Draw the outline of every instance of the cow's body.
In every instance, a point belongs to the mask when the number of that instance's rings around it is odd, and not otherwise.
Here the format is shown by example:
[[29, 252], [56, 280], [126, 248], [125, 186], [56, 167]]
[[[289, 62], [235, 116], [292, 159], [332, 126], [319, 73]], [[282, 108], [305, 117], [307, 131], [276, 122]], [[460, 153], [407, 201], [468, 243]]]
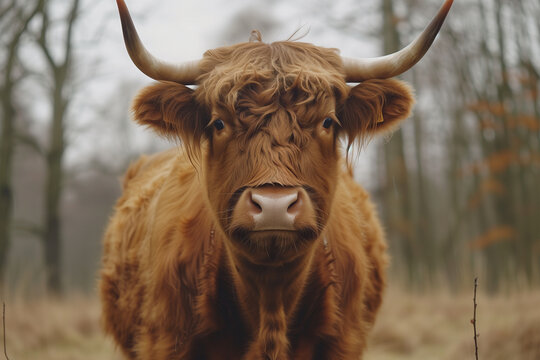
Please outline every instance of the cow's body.
[[[386, 244], [373, 206], [364, 190], [354, 182], [342, 154], [340, 139], [348, 139], [348, 144], [390, 130], [409, 115], [414, 100], [409, 86], [393, 78], [416, 63], [432, 42], [453, 0], [446, 0], [438, 15], [414, 44], [395, 54], [378, 60], [356, 61], [342, 58], [336, 50], [293, 41], [264, 44], [258, 35], [250, 42], [207, 51], [202, 60], [178, 66], [165, 64], [151, 56], [141, 45], [123, 1], [118, 0], [128, 52], [139, 69], [160, 82], [143, 89], [133, 104], [134, 119], [160, 134], [182, 140], [180, 148], [139, 160], [127, 172], [123, 193], [105, 236], [101, 291], [105, 327], [129, 359], [150, 360], [349, 360], [361, 358], [368, 332], [379, 308], [385, 283]], [[362, 82], [351, 87], [346, 82]], [[196, 90], [184, 85], [197, 84]]]
[[[106, 234], [103, 272], [101, 287], [107, 328], [130, 359], [241, 359], [255, 337], [248, 320], [244, 317], [240, 302], [241, 294], [235, 289], [234, 278], [218, 226], [212, 219], [211, 210], [207, 208], [199, 175], [181, 150], [171, 150], [139, 161], [130, 167], [124, 185], [124, 194], [116, 206], [116, 213]], [[381, 301], [386, 261], [385, 246], [378, 220], [366, 193], [355, 183], [347, 172], [341, 172], [337, 179], [336, 191], [330, 218], [323, 235], [316, 243], [311, 264], [305, 268], [307, 278], [304, 285], [296, 290], [301, 296], [295, 309], [287, 320], [291, 359], [355, 359], [365, 344], [365, 337]], [[285, 269], [275, 269], [280, 277]]]

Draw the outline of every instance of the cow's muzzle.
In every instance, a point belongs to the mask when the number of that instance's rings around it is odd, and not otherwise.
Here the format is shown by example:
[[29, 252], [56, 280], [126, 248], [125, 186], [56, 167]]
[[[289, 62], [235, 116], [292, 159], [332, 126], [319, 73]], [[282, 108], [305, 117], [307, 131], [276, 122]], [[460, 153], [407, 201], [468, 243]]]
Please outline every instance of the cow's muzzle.
[[305, 190], [301, 187], [289, 187], [269, 185], [252, 188], [246, 188], [239, 197], [233, 212], [233, 222], [251, 231], [297, 231], [303, 228], [313, 226], [315, 219], [315, 212], [309, 196]]

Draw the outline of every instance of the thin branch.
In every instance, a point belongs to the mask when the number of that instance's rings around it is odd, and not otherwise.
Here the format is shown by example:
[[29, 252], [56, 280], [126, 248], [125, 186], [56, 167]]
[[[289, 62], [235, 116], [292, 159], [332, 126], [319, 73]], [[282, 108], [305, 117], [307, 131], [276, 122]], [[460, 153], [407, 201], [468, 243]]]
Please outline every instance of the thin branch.
[[13, 36], [8, 46], [8, 59], [7, 59], [4, 71], [4, 86], [9, 86], [12, 81], [11, 76], [13, 67], [15, 63], [16, 52], [15, 50], [17, 47], [22, 36], [26, 31], [31, 21], [37, 14], [41, 9], [44, 3], [44, 0], [39, 0], [28, 16], [24, 20], [21, 26]]
[[15, 138], [18, 142], [19, 144], [27, 146], [29, 148], [38, 154], [43, 155], [45, 154], [45, 151], [41, 145], [37, 140], [37, 139], [30, 135], [28, 134], [24, 134], [19, 132], [15, 134]]
[[74, 0], [73, 5], [69, 14], [68, 20], [68, 24], [66, 38], [66, 46], [64, 59], [63, 66], [67, 68], [71, 55], [72, 41], [74, 25], [76, 20], [77, 20], [79, 8], [80, 0]]
[[477, 276], [474, 280], [474, 290], [473, 305], [474, 303], [473, 319], [471, 319], [471, 323], [473, 326], [474, 334], [475, 354], [475, 359], [477, 360], [479, 359], [478, 354], [478, 338], [479, 336], [477, 332], [477, 320], [476, 316], [477, 310], [477, 303], [476, 298], [478, 282]]
[[3, 303], [3, 341], [4, 353], [6, 360], [10, 360], [10, 359], [7, 353], [6, 338], [6, 333], [5, 314], [5, 303]]
[[47, 32], [50, 24], [46, 5], [42, 10], [42, 25], [40, 35], [38, 41], [38, 43], [43, 52], [50, 67], [51, 67], [54, 71], [57, 67], [56, 63], [52, 55], [49, 50], [46, 37], [47, 37]]
[[43, 236], [44, 230], [42, 226], [23, 220], [17, 220], [19, 221], [14, 221], [13, 226], [13, 230], [29, 234], [35, 236], [39, 238]]
[[0, 20], [4, 18], [4, 16], [5, 16], [13, 9], [15, 4], [15, 0], [12, 0], [11, 3], [4, 7], [0, 9]]
[[54, 58], [49, 48], [49, 45], [47, 41], [47, 34], [50, 30], [50, 24], [48, 8], [44, 7], [42, 12], [43, 20], [40, 35], [38, 39], [38, 43], [44, 54], [49, 65], [53, 70], [54, 72], [66, 70], [71, 56], [72, 40], [75, 21], [77, 20], [79, 8], [80, 0], [74, 0], [73, 5], [69, 13], [67, 20], [67, 25], [64, 57], [61, 63], [58, 63]]

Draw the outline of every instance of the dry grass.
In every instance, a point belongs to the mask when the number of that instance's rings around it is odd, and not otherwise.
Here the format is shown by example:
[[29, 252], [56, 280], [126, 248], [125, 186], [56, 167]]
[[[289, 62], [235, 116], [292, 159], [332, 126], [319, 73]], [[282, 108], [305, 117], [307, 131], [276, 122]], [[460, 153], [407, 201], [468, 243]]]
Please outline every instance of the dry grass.
[[21, 300], [13, 299], [6, 301], [6, 339], [8, 354], [11, 360], [99, 360], [104, 359], [117, 360], [121, 358], [110, 340], [105, 338], [101, 330], [99, 319], [100, 313], [99, 302], [94, 298], [90, 299], [82, 296], [71, 296], [66, 300], [56, 300], [48, 298]]
[[[444, 293], [425, 295], [408, 295], [401, 291], [392, 290], [388, 292], [383, 308], [371, 335], [366, 360], [419, 359], [474, 359], [473, 331], [470, 322], [472, 315], [472, 294], [455, 296]], [[93, 298], [71, 295], [68, 299], [60, 301], [50, 299], [18, 300], [6, 300], [6, 318], [8, 354], [11, 360], [117, 360], [121, 358], [111, 341], [102, 334], [99, 323], [99, 303]], [[488, 298], [485, 294], [478, 294], [478, 315], [480, 358], [485, 360], [520, 359], [526, 360], [540, 359], [540, 291], [505, 297]]]
[[[403, 292], [389, 291], [379, 317], [370, 337], [369, 348], [365, 358], [381, 360], [406, 359], [474, 359], [474, 336], [471, 322], [473, 309], [472, 290], [471, 294], [457, 296], [446, 293], [423, 295], [408, 295]], [[489, 298], [480, 292], [477, 297], [478, 306], [477, 315], [477, 322], [479, 337], [479, 358], [487, 360], [503, 360], [514, 359], [527, 360], [540, 359], [540, 291]]]

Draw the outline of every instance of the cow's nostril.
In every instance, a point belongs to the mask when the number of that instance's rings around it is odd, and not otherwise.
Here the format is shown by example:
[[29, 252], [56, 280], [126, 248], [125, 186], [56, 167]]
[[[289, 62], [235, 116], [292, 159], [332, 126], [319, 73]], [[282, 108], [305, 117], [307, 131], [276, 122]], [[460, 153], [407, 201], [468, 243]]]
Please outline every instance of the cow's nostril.
[[261, 211], [262, 209], [262, 208], [260, 204], [259, 203], [255, 197], [254, 199], [252, 192], [249, 197], [250, 202], [251, 200], [252, 205], [260, 209]]
[[301, 211], [301, 198], [298, 188], [292, 188], [267, 186], [263, 187], [250, 189], [249, 197], [251, 212], [255, 225], [255, 229], [260, 230], [294, 230], [294, 223], [297, 216]]
[[288, 212], [293, 211], [294, 211], [294, 208], [297, 207], [298, 202], [299, 204], [300, 199], [298, 198], [290, 204], [287, 209]]
[[249, 206], [249, 210], [253, 213], [257, 214], [262, 212], [263, 209], [260, 203], [260, 199], [259, 202], [254, 195], [253, 192], [250, 191], [247, 197], [247, 201]]

